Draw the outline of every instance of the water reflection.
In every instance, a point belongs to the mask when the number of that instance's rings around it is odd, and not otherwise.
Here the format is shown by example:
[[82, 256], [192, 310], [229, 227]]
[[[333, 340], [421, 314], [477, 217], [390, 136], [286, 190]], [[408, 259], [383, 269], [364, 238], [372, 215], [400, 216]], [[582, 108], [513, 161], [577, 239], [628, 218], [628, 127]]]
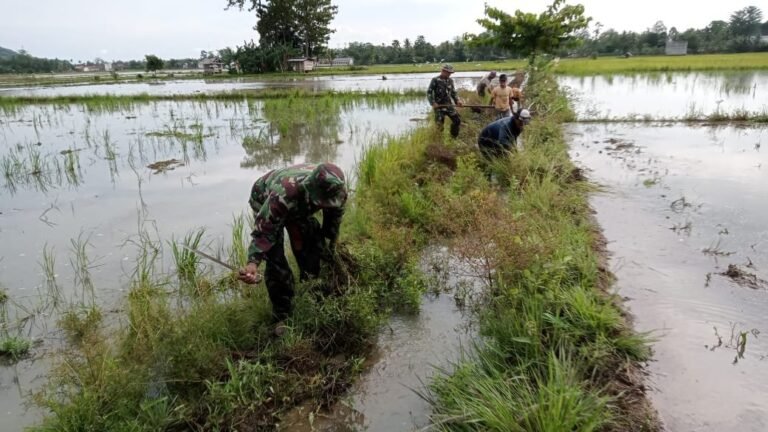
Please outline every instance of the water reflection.
[[657, 118], [672, 119], [695, 115], [705, 116], [718, 111], [728, 114], [741, 110], [753, 112], [768, 112], [768, 71], [755, 71], [753, 72], [683, 73], [661, 73], [608, 76], [559, 77], [559, 82], [571, 90], [576, 97], [575, 107], [579, 118], [585, 119], [622, 118]]
[[736, 430], [763, 431], [768, 423], [768, 373], [764, 363], [768, 355], [768, 342], [761, 336], [768, 328], [768, 291], [753, 288], [731, 275], [733, 266], [759, 282], [768, 278], [768, 230], [762, 219], [768, 210], [768, 157], [758, 145], [768, 137], [768, 128], [724, 126], [715, 128], [657, 124], [640, 126], [623, 124], [595, 125], [571, 125], [572, 157], [589, 170], [591, 179], [606, 187], [591, 199], [611, 253], [611, 269], [617, 276], [616, 286], [627, 299], [638, 331], [653, 331], [658, 340], [654, 345], [654, 361], [650, 364], [653, 401], [668, 430]]

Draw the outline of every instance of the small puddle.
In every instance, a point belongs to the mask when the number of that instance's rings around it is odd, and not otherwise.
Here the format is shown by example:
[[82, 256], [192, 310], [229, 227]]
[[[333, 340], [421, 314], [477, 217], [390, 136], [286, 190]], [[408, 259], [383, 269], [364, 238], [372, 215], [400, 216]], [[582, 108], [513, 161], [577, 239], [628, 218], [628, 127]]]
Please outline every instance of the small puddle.
[[369, 359], [370, 366], [344, 399], [327, 412], [314, 413], [307, 405], [294, 410], [286, 417], [280, 429], [290, 432], [321, 431], [325, 432], [366, 430], [373, 432], [418, 430], [429, 425], [430, 405], [419, 395], [439, 368], [448, 368], [460, 358], [462, 350], [470, 348], [474, 334], [468, 310], [456, 306], [465, 301], [464, 295], [480, 288], [480, 281], [461, 272], [463, 265], [444, 247], [433, 247], [426, 251], [421, 265], [434, 281], [433, 293], [425, 294], [419, 313], [414, 315], [395, 315], [379, 335], [376, 350]]

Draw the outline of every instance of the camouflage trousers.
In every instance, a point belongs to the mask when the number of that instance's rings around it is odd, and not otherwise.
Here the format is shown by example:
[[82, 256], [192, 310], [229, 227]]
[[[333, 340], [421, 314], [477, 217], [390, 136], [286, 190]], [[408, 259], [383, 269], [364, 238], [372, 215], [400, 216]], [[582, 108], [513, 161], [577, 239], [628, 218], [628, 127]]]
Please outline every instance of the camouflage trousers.
[[446, 116], [450, 118], [452, 122], [450, 129], [450, 133], [454, 138], [458, 137], [459, 131], [460, 129], [461, 119], [455, 108], [452, 107], [448, 108], [439, 108], [435, 110], [435, 121], [442, 133], [445, 118]]
[[[281, 232], [273, 247], [266, 254], [265, 259], [266, 263], [264, 277], [265, 283], [273, 308], [273, 313], [275, 320], [284, 320], [292, 310], [292, 300], [294, 296], [295, 278], [285, 255], [284, 246], [284, 232]], [[288, 232], [289, 240], [300, 271], [300, 280], [307, 280], [311, 277], [317, 277], [320, 272], [320, 261], [325, 246], [320, 224], [316, 218], [311, 217], [304, 220], [287, 223], [284, 231]]]

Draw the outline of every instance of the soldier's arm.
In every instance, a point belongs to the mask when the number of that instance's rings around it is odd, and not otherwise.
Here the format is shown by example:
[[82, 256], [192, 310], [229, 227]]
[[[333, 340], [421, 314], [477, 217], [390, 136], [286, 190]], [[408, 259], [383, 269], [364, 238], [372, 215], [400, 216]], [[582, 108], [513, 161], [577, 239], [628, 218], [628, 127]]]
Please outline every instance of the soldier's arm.
[[289, 209], [283, 198], [278, 194], [272, 193], [255, 215], [255, 219], [254, 228], [251, 234], [252, 239], [248, 252], [248, 263], [258, 263], [263, 260], [266, 254], [275, 244], [285, 224], [285, 220]]
[[454, 102], [454, 103], [458, 104], [460, 103], [454, 84], [453, 80], [451, 79], [449, 84], [449, 88], [450, 96]]
[[344, 212], [344, 207], [346, 200], [338, 207], [323, 209], [323, 221], [322, 232], [324, 237], [328, 239], [330, 245], [334, 245], [338, 238], [341, 224]]

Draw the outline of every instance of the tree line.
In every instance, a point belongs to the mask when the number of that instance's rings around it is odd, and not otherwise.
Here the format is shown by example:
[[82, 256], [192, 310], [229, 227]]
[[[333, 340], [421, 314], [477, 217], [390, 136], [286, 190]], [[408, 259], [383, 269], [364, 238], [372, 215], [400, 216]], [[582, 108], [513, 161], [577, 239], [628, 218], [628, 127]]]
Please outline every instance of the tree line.
[[[340, 57], [353, 57], [357, 65], [479, 61], [527, 57], [531, 59], [544, 52], [564, 56], [639, 55], [662, 54], [668, 41], [688, 41], [688, 53], [723, 53], [768, 50], [768, 44], [761, 41], [761, 35], [768, 35], [768, 21], [763, 22], [762, 12], [756, 5], [734, 11], [727, 20], [715, 20], [702, 29], [690, 28], [682, 32], [659, 21], [642, 32], [604, 30], [602, 23], [592, 23], [581, 5], [566, 5], [564, 0], [556, 0], [541, 14], [525, 13], [520, 11], [510, 14], [500, 9], [486, 7], [485, 16], [477, 21], [486, 29], [479, 35], [465, 35], [433, 45], [422, 34], [414, 39], [394, 40], [388, 44], [353, 42], [342, 49], [328, 49], [328, 42], [334, 30], [331, 25], [339, 9], [328, 0], [226, 0], [226, 5], [256, 14], [257, 22], [254, 28], [258, 34], [258, 42], [252, 40], [235, 47], [201, 52], [200, 58], [219, 57], [225, 65], [236, 63], [241, 71], [248, 73], [285, 71], [288, 58], [297, 56], [333, 58]], [[0, 73], [59, 72], [74, 70], [71, 61], [35, 58], [24, 51], [9, 58], [0, 59]], [[170, 59], [159, 66], [174, 69], [189, 65], [194, 59]], [[124, 63], [128, 69], [155, 69], [159, 63], [148, 65], [146, 61], [136, 60]]]
[[689, 54], [718, 53], [730, 53], [768, 50], [768, 44], [761, 42], [761, 35], [768, 35], [768, 20], [762, 23], [763, 13], [757, 6], [749, 6], [732, 13], [728, 20], [713, 20], [706, 27], [698, 29], [692, 28], [681, 31], [675, 27], [667, 27], [663, 21], [658, 21], [651, 27], [642, 32], [619, 31], [612, 29], [602, 31], [603, 27], [601, 23], [595, 23], [590, 31], [584, 30], [579, 36], [584, 42], [582, 46], [572, 54], [579, 55], [619, 55], [627, 53], [646, 55], [663, 53], [667, 41], [687, 41]]

